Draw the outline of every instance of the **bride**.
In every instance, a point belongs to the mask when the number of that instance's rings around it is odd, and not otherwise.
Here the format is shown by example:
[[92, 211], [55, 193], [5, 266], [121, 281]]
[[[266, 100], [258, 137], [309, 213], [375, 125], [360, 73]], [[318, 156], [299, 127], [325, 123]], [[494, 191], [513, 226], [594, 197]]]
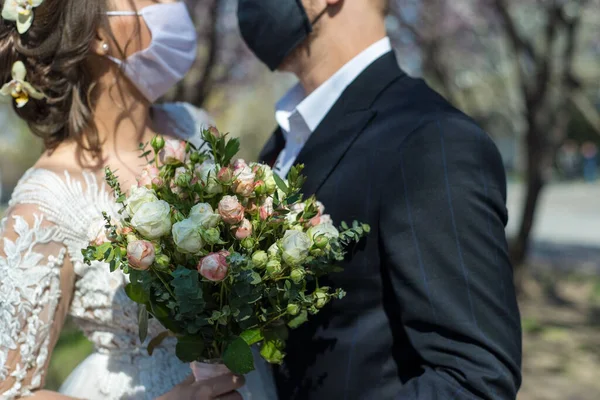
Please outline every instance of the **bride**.
[[[0, 399], [11, 399], [28, 395], [41, 399], [236, 399], [244, 379], [230, 374], [202, 383], [194, 383], [189, 366], [176, 359], [173, 342], [166, 341], [150, 357], [138, 338], [136, 307], [124, 293], [125, 276], [101, 264], [84, 265], [80, 251], [102, 228], [102, 211], [117, 209], [103, 181], [103, 169], [107, 164], [117, 171], [123, 188], [132, 187], [145, 162], [139, 158], [139, 143], [148, 141], [157, 134], [201, 145], [200, 130], [209, 120], [205, 113], [186, 104], [151, 106], [188, 72], [196, 55], [196, 31], [184, 3], [168, 0], [4, 0], [0, 31], [0, 76], [3, 94], [13, 98], [16, 112], [45, 143], [46, 151], [20, 181], [14, 192], [7, 215], [0, 229]], [[67, 314], [71, 316], [95, 347], [95, 351], [69, 377], [58, 394], [42, 390], [49, 359]], [[149, 338], [160, 332], [162, 327], [150, 322]]]

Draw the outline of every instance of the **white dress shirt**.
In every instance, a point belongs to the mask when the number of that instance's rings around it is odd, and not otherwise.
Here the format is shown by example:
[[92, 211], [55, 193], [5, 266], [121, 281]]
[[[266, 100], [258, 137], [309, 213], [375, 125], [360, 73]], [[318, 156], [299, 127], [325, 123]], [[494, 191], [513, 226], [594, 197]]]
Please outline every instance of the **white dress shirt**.
[[379, 58], [392, 50], [390, 39], [386, 37], [373, 44], [347, 63], [330, 78], [307, 97], [302, 86], [298, 84], [285, 94], [276, 105], [275, 118], [283, 133], [286, 143], [275, 164], [274, 169], [282, 177], [287, 175], [303, 147], [311, 135], [326, 116], [348, 86], [368, 67]]

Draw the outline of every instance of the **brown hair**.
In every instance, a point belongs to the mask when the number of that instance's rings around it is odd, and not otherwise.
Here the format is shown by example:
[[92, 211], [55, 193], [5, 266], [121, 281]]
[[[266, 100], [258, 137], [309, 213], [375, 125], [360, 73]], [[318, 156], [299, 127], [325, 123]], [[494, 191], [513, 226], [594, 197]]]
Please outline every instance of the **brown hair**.
[[[27, 71], [27, 80], [38, 90], [45, 94], [46, 98], [42, 100], [31, 99], [23, 108], [15, 108], [18, 115], [27, 122], [33, 133], [43, 139], [46, 149], [53, 150], [62, 142], [68, 139], [75, 140], [82, 149], [89, 151], [96, 157], [100, 156], [101, 146], [97, 128], [94, 123], [92, 114], [93, 102], [91, 94], [94, 87], [94, 81], [87, 66], [88, 59], [91, 54], [91, 46], [100, 27], [107, 26], [105, 17], [106, 1], [98, 0], [45, 0], [40, 6], [34, 9], [34, 21], [30, 29], [24, 34], [19, 34], [13, 21], [0, 20], [0, 85], [11, 80], [11, 72], [13, 63], [20, 60], [25, 64]], [[8, 0], [0, 0], [2, 5]]]

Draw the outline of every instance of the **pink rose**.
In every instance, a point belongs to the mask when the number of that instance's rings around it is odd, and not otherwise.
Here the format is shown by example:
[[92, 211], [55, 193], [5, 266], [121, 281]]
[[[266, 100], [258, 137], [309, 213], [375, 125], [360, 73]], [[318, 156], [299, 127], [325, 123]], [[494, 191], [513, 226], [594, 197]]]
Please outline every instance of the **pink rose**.
[[232, 187], [235, 192], [236, 193], [244, 197], [248, 197], [254, 192], [255, 184], [254, 180], [256, 176], [248, 166], [246, 166], [240, 169], [236, 169], [234, 173], [235, 175], [235, 179]]
[[219, 182], [224, 183], [229, 183], [233, 178], [233, 172], [230, 168], [226, 167], [222, 167], [217, 174], [217, 178]]
[[323, 224], [331, 223], [332, 221], [330, 215], [326, 214], [324, 215], [318, 215], [309, 220], [309, 225], [312, 226], [317, 226]]
[[240, 225], [237, 229], [235, 233], [235, 235], [238, 240], [242, 240], [250, 236], [251, 236], [253, 228], [251, 223], [248, 219], [244, 219]]
[[265, 220], [272, 216], [274, 212], [273, 203], [273, 198], [269, 197], [265, 199], [265, 200], [259, 209], [260, 218], [264, 221]]
[[240, 223], [244, 218], [244, 208], [239, 201], [237, 197], [233, 196], [224, 196], [219, 203], [218, 210], [219, 214], [224, 222], [228, 224], [233, 225]]
[[186, 143], [183, 141], [171, 139], [166, 141], [163, 149], [160, 153], [160, 161], [164, 164], [177, 164], [185, 162], [186, 154]]
[[148, 164], [142, 171], [141, 175], [137, 178], [138, 186], [141, 187], [143, 186], [151, 189], [153, 184], [158, 186], [162, 186], [162, 181], [159, 176], [160, 172], [156, 165], [152, 164]]
[[205, 278], [211, 281], [217, 282], [223, 280], [227, 276], [228, 270], [227, 257], [231, 254], [228, 252], [223, 250], [217, 253], [212, 253], [201, 259], [201, 260], [197, 267], [200, 274]]
[[242, 159], [237, 159], [233, 164], [233, 168], [234, 172], [239, 173], [239, 171], [240, 171], [246, 168], [249, 168], [246, 162]]
[[150, 242], [143, 240], [138, 240], [132, 242], [128, 244], [127, 249], [127, 258], [131, 267], [134, 269], [143, 271], [149, 269], [153, 263], [155, 259], [155, 251], [154, 246]]

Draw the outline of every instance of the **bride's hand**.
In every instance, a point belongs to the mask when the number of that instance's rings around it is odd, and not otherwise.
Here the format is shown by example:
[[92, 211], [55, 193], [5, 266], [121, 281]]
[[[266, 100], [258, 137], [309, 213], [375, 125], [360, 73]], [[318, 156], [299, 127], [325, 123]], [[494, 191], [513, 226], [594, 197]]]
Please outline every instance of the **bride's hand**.
[[169, 392], [155, 400], [242, 400], [241, 395], [235, 391], [244, 385], [244, 378], [233, 374], [227, 374], [201, 382], [195, 382], [194, 376], [191, 376], [183, 382], [175, 387]]

